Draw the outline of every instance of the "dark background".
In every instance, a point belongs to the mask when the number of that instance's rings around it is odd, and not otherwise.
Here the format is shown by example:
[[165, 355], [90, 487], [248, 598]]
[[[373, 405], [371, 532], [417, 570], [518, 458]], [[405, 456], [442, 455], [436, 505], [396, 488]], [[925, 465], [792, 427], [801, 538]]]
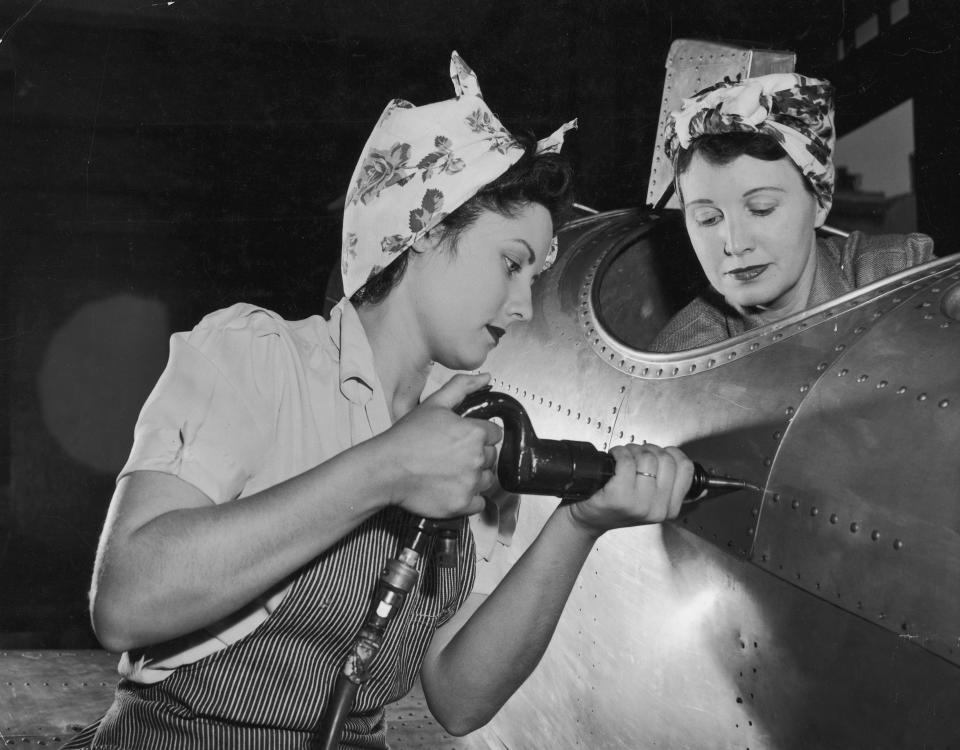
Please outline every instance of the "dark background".
[[[265, 305], [292, 319], [320, 312], [339, 253], [340, 202], [365, 137], [389, 98], [403, 97], [419, 105], [452, 96], [447, 64], [453, 48], [476, 70], [487, 101], [510, 129], [528, 128], [542, 137], [576, 114], [581, 125], [566, 147], [577, 168], [579, 201], [598, 210], [643, 205], [668, 51], [673, 38], [701, 38], [797, 52], [799, 73], [830, 78], [838, 87], [838, 132], [848, 132], [911, 97], [915, 112], [914, 196], [917, 229], [933, 235], [940, 255], [955, 252], [958, 157], [957, 53], [960, 5], [946, 0], [897, 0], [909, 15], [891, 24], [890, 2], [826, 0], [610, 0], [605, 2], [461, 0], [418, 2], [411, 0], [247, 0], [0, 0], [0, 434], [0, 648], [95, 646], [87, 621], [86, 596], [97, 539], [117, 472], [125, 459], [138, 409], [164, 364], [169, 332], [190, 327], [205, 313], [240, 300]], [[880, 35], [858, 46], [855, 29], [876, 13]]]

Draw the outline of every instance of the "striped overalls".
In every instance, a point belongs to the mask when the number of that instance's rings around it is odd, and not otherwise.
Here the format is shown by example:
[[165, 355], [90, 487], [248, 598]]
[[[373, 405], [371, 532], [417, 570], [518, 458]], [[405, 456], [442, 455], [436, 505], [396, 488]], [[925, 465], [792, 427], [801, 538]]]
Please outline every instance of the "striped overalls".
[[[376, 515], [300, 571], [278, 608], [253, 633], [202, 660], [178, 668], [160, 683], [145, 686], [124, 679], [118, 687], [115, 702], [102, 721], [91, 747], [100, 750], [138, 750], [145, 748], [169, 750], [229, 749], [284, 750], [310, 747], [343, 658], [366, 614], [383, 561], [397, 555], [409, 515], [397, 508], [389, 508]], [[434, 630], [450, 618], [469, 594], [474, 576], [474, 546], [468, 523], [464, 520], [459, 534], [459, 555], [456, 568], [439, 568], [429, 547], [421, 563], [421, 580], [387, 631], [385, 643], [373, 667], [371, 680], [359, 690], [353, 712], [344, 726], [341, 748], [387, 748], [383, 706], [402, 697], [411, 688]]]

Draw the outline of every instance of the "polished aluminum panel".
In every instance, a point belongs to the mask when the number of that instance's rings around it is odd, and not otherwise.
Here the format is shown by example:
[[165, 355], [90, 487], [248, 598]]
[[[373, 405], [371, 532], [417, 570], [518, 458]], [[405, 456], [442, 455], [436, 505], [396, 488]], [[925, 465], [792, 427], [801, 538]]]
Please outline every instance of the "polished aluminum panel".
[[906, 284], [857, 307], [848, 317], [861, 322], [836, 340], [847, 347], [813, 385], [786, 432], [768, 482], [771, 500], [766, 504], [757, 540], [761, 563], [779, 575], [960, 665], [960, 464], [953, 455], [960, 442], [960, 326], [943, 312], [943, 302], [960, 284], [955, 263], [936, 271], [909, 274]]
[[[960, 257], [942, 259], [716, 346], [674, 354], [649, 354], [642, 349], [681, 301], [667, 282], [686, 264], [692, 278], [696, 260], [683, 261], [682, 228], [671, 218], [624, 210], [579, 221], [562, 232], [559, 263], [535, 285], [535, 321], [506, 336], [487, 362], [498, 388], [522, 400], [540, 437], [589, 440], [602, 449], [628, 440], [676, 444], [713, 471], [750, 479], [765, 492], [738, 492], [701, 503], [670, 524], [611, 532], [602, 538], [586, 564], [541, 666], [486, 730], [508, 747], [831, 748], [949, 747], [960, 735], [960, 672], [951, 653], [958, 589], [957, 467], [951, 456], [960, 423], [960, 346], [954, 339], [960, 296]], [[515, 560], [534, 539], [555, 504], [546, 497], [525, 497], [510, 557]]]

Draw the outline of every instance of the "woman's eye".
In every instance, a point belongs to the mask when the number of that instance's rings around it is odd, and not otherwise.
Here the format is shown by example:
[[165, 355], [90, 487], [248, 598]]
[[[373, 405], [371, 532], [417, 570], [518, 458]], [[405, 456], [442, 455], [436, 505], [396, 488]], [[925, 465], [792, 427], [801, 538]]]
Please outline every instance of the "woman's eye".
[[718, 213], [707, 213], [695, 217], [696, 223], [700, 226], [706, 227], [713, 226], [721, 220], [722, 215]]
[[775, 207], [774, 205], [769, 206], [751, 207], [750, 210], [751, 213], [756, 216], [766, 216], [771, 214], [774, 211]]
[[519, 264], [511, 258], [505, 256], [504, 259], [508, 273], [512, 275], [516, 274], [520, 272], [521, 268], [520, 264]]

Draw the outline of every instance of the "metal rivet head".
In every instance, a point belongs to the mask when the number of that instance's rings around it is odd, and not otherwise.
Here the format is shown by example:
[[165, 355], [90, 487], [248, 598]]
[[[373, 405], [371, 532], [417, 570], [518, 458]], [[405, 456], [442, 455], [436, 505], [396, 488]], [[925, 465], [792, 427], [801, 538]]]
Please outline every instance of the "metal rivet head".
[[809, 385], [807, 384], [803, 384], [805, 385], [800, 386], [800, 392], [803, 393], [807, 392], [809, 389]]
[[845, 368], [839, 371], [838, 376], [842, 377], [846, 376], [849, 372], [849, 370]]
[[789, 406], [785, 408], [785, 413], [788, 417], [793, 415], [795, 410], [793, 406]]
[[818, 508], [814, 507], [812, 507], [810, 511], [810, 515], [815, 517], [816, 516], [817, 516], [819, 512]]
[[874, 529], [871, 533], [871, 539], [874, 541], [878, 541], [880, 538], [880, 534], [879, 530]]
[[877, 384], [876, 389], [881, 389], [885, 388], [888, 384], [888, 381], [884, 380], [882, 380]]
[[768, 457], [765, 457], [763, 461], [763, 465], [766, 467], [770, 467], [772, 464], [772, 459]]
[[831, 524], [835, 524], [838, 522], [839, 518], [837, 514], [833, 513], [831, 515], [829, 519]]
[[781, 495], [779, 493], [775, 493], [772, 498], [774, 503], [778, 503], [781, 499]]
[[903, 542], [899, 539], [895, 539], [893, 542], [893, 548], [896, 550], [900, 550], [903, 546]]
[[845, 345], [843, 344], [839, 344], [835, 346], [835, 351], [840, 352], [844, 350], [845, 349]]
[[928, 397], [926, 393], [922, 393], [917, 396], [917, 400], [921, 402], [926, 401]]
[[897, 389], [897, 394], [904, 394], [907, 390], [906, 386], [901, 386], [901, 387]]
[[799, 500], [795, 499], [791, 502], [791, 508], [794, 509], [798, 509], [800, 504]]
[[817, 371], [821, 372], [825, 371], [829, 365], [825, 362], [821, 362], [817, 367]]
[[779, 440], [782, 436], [782, 432], [778, 430], [773, 433], [773, 439], [775, 440]]
[[867, 381], [869, 376], [865, 374], [861, 374], [857, 379], [857, 383], [862, 383]]
[[858, 522], [854, 522], [850, 524], [850, 529], [851, 533], [857, 533], [860, 529], [860, 525]]
[[945, 408], [950, 405], [948, 404], [950, 403], [948, 399], [944, 399], [939, 402], [938, 406], [941, 408]]

